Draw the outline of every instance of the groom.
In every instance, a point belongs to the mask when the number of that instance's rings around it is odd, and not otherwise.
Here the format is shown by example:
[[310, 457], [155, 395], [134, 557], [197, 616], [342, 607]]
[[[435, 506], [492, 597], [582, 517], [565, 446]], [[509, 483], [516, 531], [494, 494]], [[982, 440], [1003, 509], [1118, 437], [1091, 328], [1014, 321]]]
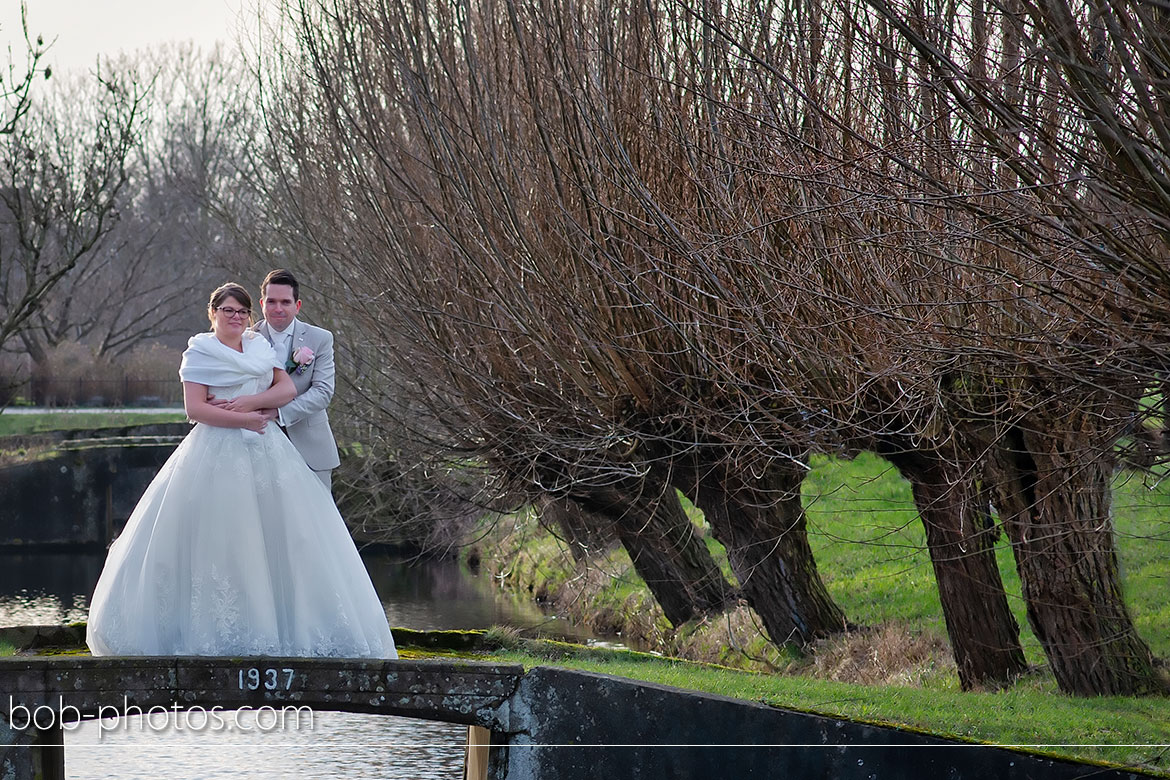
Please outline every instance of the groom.
[[265, 414], [279, 424], [310, 467], [327, 488], [331, 488], [331, 471], [339, 465], [338, 451], [329, 423], [326, 410], [334, 393], [335, 366], [333, 352], [333, 336], [328, 330], [303, 323], [296, 318], [302, 303], [299, 297], [299, 284], [290, 271], [278, 269], [270, 272], [261, 284], [261, 306], [264, 317], [254, 328], [274, 346], [278, 356], [284, 358], [286, 368], [297, 390], [297, 397], [279, 409], [265, 410]]

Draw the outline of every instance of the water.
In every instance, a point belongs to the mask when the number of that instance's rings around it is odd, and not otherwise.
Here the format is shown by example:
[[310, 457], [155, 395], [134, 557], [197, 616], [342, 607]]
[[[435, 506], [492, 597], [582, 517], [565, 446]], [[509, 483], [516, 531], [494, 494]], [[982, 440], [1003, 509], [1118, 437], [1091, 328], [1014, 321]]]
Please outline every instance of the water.
[[66, 776], [72, 780], [155, 780], [159, 778], [279, 780], [290, 778], [462, 778], [466, 727], [394, 717], [331, 712], [313, 712], [311, 723], [260, 732], [254, 719], [267, 717], [265, 713], [241, 712], [239, 724], [227, 721], [232, 728], [213, 732], [187, 727], [180, 712], [168, 728], [156, 730], [137, 717], [102, 722], [103, 729], [90, 720], [66, 735]]
[[[511, 598], [493, 586], [489, 578], [471, 576], [454, 561], [418, 561], [387, 554], [367, 553], [362, 556], [391, 625], [426, 630], [486, 628], [497, 623], [585, 641], [591, 636], [561, 619], [543, 613], [531, 603]], [[38, 553], [34, 554], [0, 554], [0, 626], [68, 623], [87, 619], [88, 601], [104, 563], [104, 553]]]
[[[382, 780], [462, 777], [466, 727], [394, 717], [327, 712], [312, 712], [310, 721], [277, 723], [273, 712], [224, 713], [223, 723], [203, 722], [197, 713], [173, 715], [169, 719], [136, 717], [82, 723], [65, 734], [67, 777], [72, 780], [201, 779], [241, 778], [272, 780], [287, 778], [353, 778]], [[511, 599], [493, 587], [490, 579], [470, 576], [453, 561], [405, 562], [389, 554], [364, 554], [363, 558], [392, 625], [424, 630], [484, 628], [498, 623], [584, 640], [588, 635], [524, 602]], [[0, 626], [67, 623], [86, 619], [89, 597], [100, 573], [105, 553], [0, 554]]]

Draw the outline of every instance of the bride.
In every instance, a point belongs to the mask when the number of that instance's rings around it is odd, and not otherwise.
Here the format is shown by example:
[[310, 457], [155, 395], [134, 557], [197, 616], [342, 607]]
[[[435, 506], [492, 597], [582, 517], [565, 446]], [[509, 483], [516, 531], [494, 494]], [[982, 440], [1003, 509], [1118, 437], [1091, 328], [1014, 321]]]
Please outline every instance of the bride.
[[[186, 411], [195, 426], [153, 479], [109, 553], [91, 602], [86, 641], [94, 655], [307, 656], [397, 658], [385, 614], [363, 564], [327, 489], [312, 473], [292, 444], [275, 426], [268, 430], [262, 409], [282, 406], [297, 394], [268, 341], [248, 330], [252, 299], [240, 285], [225, 284], [212, 293], [208, 312], [213, 331], [192, 336], [180, 367]], [[211, 395], [231, 402], [218, 407], [207, 402]]]

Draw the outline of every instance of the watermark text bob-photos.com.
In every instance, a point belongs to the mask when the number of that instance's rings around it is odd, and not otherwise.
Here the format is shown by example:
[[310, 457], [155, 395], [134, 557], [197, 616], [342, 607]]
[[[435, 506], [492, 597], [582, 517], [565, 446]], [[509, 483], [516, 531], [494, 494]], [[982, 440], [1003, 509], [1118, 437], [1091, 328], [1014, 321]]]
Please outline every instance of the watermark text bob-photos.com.
[[[261, 707], [242, 707], [237, 710], [227, 710], [219, 706], [208, 708], [199, 706], [185, 707], [175, 702], [168, 707], [157, 705], [146, 709], [130, 704], [125, 696], [121, 707], [106, 705], [99, 706], [96, 713], [84, 716], [76, 706], [65, 704], [60, 696], [55, 706], [48, 704], [31, 706], [15, 703], [10, 696], [6, 723], [14, 730], [23, 731], [30, 728], [46, 730], [58, 727], [67, 732], [78, 728], [83, 720], [98, 720], [99, 737], [107, 732], [119, 729], [131, 730], [135, 721], [139, 731], [171, 731], [263, 733], [292, 729], [312, 731], [314, 726], [314, 712], [309, 706]], [[107, 724], [112, 717], [117, 719]]]

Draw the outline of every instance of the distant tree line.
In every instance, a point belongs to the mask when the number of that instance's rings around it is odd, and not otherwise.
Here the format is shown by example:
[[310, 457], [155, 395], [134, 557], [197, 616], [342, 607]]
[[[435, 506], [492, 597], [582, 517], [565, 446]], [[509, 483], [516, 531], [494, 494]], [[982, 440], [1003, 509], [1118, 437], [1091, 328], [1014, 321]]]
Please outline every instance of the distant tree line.
[[[89, 73], [50, 74], [41, 64], [46, 48], [32, 42], [15, 98], [0, 139], [0, 366], [11, 373], [16, 354], [44, 381], [64, 379], [59, 365], [75, 360], [78, 346], [104, 366], [160, 339], [174, 345], [207, 325], [201, 298], [242, 262], [227, 223], [213, 213], [214, 187], [230, 186], [239, 138], [248, 136], [238, 113], [245, 105], [233, 91], [251, 89], [241, 58], [222, 49], [204, 52], [185, 45], [101, 62]], [[10, 375], [3, 384], [28, 380], [29, 375]]]

